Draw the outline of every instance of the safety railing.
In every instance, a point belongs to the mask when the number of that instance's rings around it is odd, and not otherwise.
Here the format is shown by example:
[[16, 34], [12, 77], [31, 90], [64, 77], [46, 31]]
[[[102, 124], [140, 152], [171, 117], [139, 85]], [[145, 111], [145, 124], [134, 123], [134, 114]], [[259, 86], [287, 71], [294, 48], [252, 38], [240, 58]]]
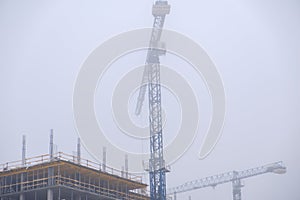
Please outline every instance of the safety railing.
[[[150, 198], [146, 195], [129, 191], [126, 193], [113, 189], [102, 187], [99, 185], [84, 182], [70, 178], [61, 176], [62, 175], [58, 175], [50, 177], [21, 182], [16, 183], [12, 184], [8, 184], [0, 185], [0, 195], [13, 193], [18, 192], [28, 192], [36, 189], [40, 189], [51, 186], [64, 186], [68, 188], [79, 190], [107, 197], [126, 199], [145, 200]], [[49, 185], [49, 179], [54, 180], [52, 185]]]
[[22, 160], [4, 163], [5, 164], [0, 164], [0, 172], [23, 168], [25, 167], [27, 168], [32, 166], [61, 160], [66, 161], [86, 167], [92, 169], [96, 170], [113, 175], [124, 178], [141, 183], [142, 183], [142, 177], [120, 170], [101, 164], [83, 158], [79, 158], [76, 156], [67, 154], [62, 152], [59, 152], [54, 154], [52, 158], [51, 158], [49, 154], [46, 154], [38, 156], [25, 159], [25, 164], [23, 164]]

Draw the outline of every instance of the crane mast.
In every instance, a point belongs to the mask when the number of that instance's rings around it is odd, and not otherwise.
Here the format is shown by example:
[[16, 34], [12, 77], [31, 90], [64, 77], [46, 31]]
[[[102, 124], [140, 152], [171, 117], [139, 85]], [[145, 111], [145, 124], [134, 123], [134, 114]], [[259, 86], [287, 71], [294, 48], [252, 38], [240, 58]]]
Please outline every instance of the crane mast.
[[162, 125], [161, 102], [160, 68], [160, 61], [159, 57], [165, 54], [164, 45], [160, 40], [165, 19], [165, 17], [170, 11], [170, 6], [167, 1], [157, 0], [153, 6], [152, 12], [154, 19], [153, 27], [148, 50], [147, 55], [145, 67], [143, 75], [142, 84], [140, 90], [135, 113], [138, 115], [140, 114], [146, 91], [146, 86], [148, 86], [149, 110], [150, 143], [149, 177], [150, 183], [150, 196], [151, 200], [166, 200], [166, 175], [165, 162], [163, 156], [163, 146]]
[[[146, 92], [147, 85], [150, 81], [149, 76], [148, 78], [149, 72], [149, 70], [151, 62], [149, 62], [149, 61], [153, 55], [157, 54], [157, 56], [164, 55], [165, 53], [164, 48], [164, 44], [160, 41], [161, 35], [165, 20], [165, 16], [170, 13], [170, 6], [167, 1], [163, 1], [159, 0], [153, 5], [152, 9], [152, 13], [154, 17], [154, 20], [149, 44], [149, 48], [147, 53], [147, 57], [143, 74], [141, 88], [140, 86], [139, 94], [136, 107], [135, 114], [138, 115], [142, 112], [141, 111], [143, 104]], [[159, 57], [158, 59], [158, 65], [159, 63]]]
[[247, 178], [267, 173], [271, 173], [282, 174], [286, 172], [286, 168], [283, 164], [283, 162], [280, 162], [282, 161], [270, 164], [242, 171], [233, 171], [200, 179], [194, 180], [173, 188], [169, 188], [168, 191], [168, 195], [174, 194], [174, 199], [176, 199], [176, 194], [207, 187], [215, 187], [220, 184], [229, 183], [227, 182], [232, 182], [233, 190], [233, 200], [241, 200], [241, 188], [244, 186], [241, 184], [241, 180]]

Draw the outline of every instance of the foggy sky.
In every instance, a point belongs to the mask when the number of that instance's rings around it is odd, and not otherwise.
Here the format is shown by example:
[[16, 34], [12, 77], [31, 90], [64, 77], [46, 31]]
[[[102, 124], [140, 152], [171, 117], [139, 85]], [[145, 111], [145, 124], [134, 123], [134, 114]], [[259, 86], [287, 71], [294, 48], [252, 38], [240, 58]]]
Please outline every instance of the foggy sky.
[[[279, 200], [284, 199], [299, 200], [300, 162], [299, 144], [300, 138], [300, 81], [299, 77], [300, 51], [300, 2], [296, 0], [242, 0], [210, 1], [194, 0], [186, 1], [170, 0], [171, 13], [166, 20], [165, 27], [187, 35], [203, 47], [216, 65], [223, 80], [226, 96], [226, 119], [222, 136], [214, 151], [205, 160], [199, 160], [197, 155], [210, 119], [208, 95], [201, 77], [197, 79], [183, 70], [197, 94], [201, 119], [198, 136], [190, 149], [175, 163], [167, 177], [168, 188], [190, 180], [233, 170], [242, 170], [281, 160], [286, 164], [288, 171], [285, 175], [268, 174], [247, 179], [241, 193], [244, 200], [256, 199]], [[103, 42], [116, 34], [133, 29], [151, 26], [153, 19], [151, 12], [152, 1], [141, 0], [121, 1], [30, 1], [0, 0], [0, 132], [1, 136], [0, 155], [0, 163], [21, 159], [21, 134], [27, 134], [27, 157], [48, 153], [49, 128], [55, 129], [55, 141], [60, 151], [71, 153], [76, 150], [77, 135], [73, 118], [72, 101], [73, 88], [78, 73], [83, 62], [92, 51]], [[193, 199], [218, 199], [231, 200], [231, 184], [223, 184], [214, 189], [208, 188], [178, 195], [178, 199], [187, 199], [191, 195]], [[85, 157], [91, 158], [85, 150]], [[144, 145], [143, 150], [149, 148]]]

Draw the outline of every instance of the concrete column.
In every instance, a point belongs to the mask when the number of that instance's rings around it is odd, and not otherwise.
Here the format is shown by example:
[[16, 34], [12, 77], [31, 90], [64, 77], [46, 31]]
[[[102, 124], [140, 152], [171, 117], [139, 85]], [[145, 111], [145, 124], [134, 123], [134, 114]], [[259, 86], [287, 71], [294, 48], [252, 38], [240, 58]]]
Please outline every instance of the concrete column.
[[82, 200], [82, 199], [80, 195], [79, 195], [74, 199], [78, 200]]
[[20, 193], [19, 200], [25, 200], [25, 194], [22, 193], [21, 195]]
[[[51, 129], [50, 132], [50, 142], [49, 149], [50, 161], [53, 161], [53, 145], [54, 147], [53, 138], [53, 129]], [[53, 177], [54, 175], [54, 169], [55, 168], [51, 167], [49, 168], [48, 169], [48, 186], [52, 186], [54, 183]], [[52, 189], [48, 189], [47, 192], [47, 200], [53, 200], [53, 191]]]
[[[21, 176], [21, 181], [20, 179], [21, 183], [21, 187], [20, 188], [21, 192], [23, 192], [23, 187], [24, 177], [24, 173], [22, 173]], [[25, 194], [23, 193], [21, 193], [19, 197], [19, 200], [25, 200]]]
[[102, 160], [103, 168], [104, 173], [106, 170], [106, 147], [103, 147], [103, 162]]
[[54, 132], [52, 128], [50, 131], [50, 142], [49, 149], [50, 161], [53, 161], [54, 147], [53, 136], [54, 138], [53, 134], [54, 136], [53, 132]]
[[[27, 136], [23, 135], [22, 140], [22, 167], [25, 167], [26, 165], [26, 137]], [[20, 187], [21, 192], [23, 191], [24, 174], [25, 173], [22, 173], [21, 176], [21, 189]], [[25, 194], [23, 193], [22, 192], [19, 197], [19, 200], [25, 200]]]
[[81, 164], [81, 145], [80, 138], [78, 138], [77, 149], [77, 163], [80, 164]]
[[48, 189], [47, 192], [47, 200], [53, 200], [53, 190], [52, 189]]
[[128, 178], [128, 156], [126, 153], [125, 158], [125, 177]]
[[[54, 169], [55, 168], [52, 167], [48, 168], [48, 186], [53, 186], [54, 184], [54, 178], [53, 180], [54, 173]], [[53, 191], [52, 189], [48, 189], [47, 192], [47, 200], [53, 200]]]

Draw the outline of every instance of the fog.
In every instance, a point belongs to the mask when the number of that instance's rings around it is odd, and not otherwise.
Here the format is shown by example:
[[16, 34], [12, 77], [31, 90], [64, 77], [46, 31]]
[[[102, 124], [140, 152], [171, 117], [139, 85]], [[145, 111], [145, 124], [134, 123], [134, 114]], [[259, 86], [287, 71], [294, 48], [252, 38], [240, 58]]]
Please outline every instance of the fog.
[[[212, 152], [205, 159], [200, 160], [198, 155], [211, 118], [211, 104], [209, 94], [202, 78], [197, 76], [188, 64], [170, 54], [162, 58], [162, 62], [186, 78], [194, 92], [198, 102], [199, 115], [199, 125], [197, 136], [189, 149], [171, 167], [171, 171], [167, 176], [167, 186], [172, 187], [194, 179], [229, 171], [246, 169], [282, 160], [287, 167], [287, 173], [283, 175], [267, 174], [243, 180], [245, 185], [242, 190], [242, 199], [269, 199], [276, 200], [285, 199], [296, 200], [300, 199], [298, 188], [300, 177], [299, 125], [300, 113], [300, 67], [300, 30], [299, 26], [300, 16], [300, 2], [296, 0], [278, 1], [265, 0], [187, 1], [170, 0], [171, 12], [166, 19], [165, 28], [173, 30], [190, 37], [203, 48], [215, 64], [223, 81], [226, 97], [226, 117], [221, 137]], [[0, 148], [0, 163], [21, 159], [22, 134], [27, 135], [27, 157], [48, 153], [49, 131], [52, 127], [55, 131], [54, 139], [58, 150], [71, 154], [76, 150], [77, 132], [73, 114], [73, 92], [76, 79], [83, 63], [94, 49], [113, 36], [130, 30], [152, 26], [153, 17], [151, 13], [152, 1], [141, 0], [121, 1], [17, 1], [1, 0], [0, 5], [0, 122], [1, 143]], [[100, 83], [95, 95], [96, 99], [106, 98], [121, 77], [120, 71], [125, 73], [132, 67], [144, 65], [145, 53], [135, 53], [132, 57], [133, 63], [125, 56], [113, 64]], [[231, 184], [224, 184], [214, 188], [201, 189], [178, 195], [178, 199], [219, 199], [232, 200]], [[164, 89], [163, 93], [165, 112], [167, 118], [165, 134], [165, 140], [171, 139], [178, 128], [171, 126], [180, 120], [177, 116], [179, 108], [171, 109], [176, 103], [171, 93]], [[120, 138], [115, 125], [108, 122], [103, 125], [103, 129], [113, 133], [107, 135], [114, 144], [131, 151], [148, 151], [148, 141], [141, 142], [141, 146], [129, 147]], [[100, 121], [107, 116], [111, 117], [109, 99], [102, 106], [100, 99], [96, 106], [99, 116]], [[85, 157], [92, 159], [87, 146], [83, 153]], [[108, 151], [108, 163], [114, 159]], [[148, 181], [146, 172], [143, 178]], [[123, 69], [118, 70], [122, 63]]]

